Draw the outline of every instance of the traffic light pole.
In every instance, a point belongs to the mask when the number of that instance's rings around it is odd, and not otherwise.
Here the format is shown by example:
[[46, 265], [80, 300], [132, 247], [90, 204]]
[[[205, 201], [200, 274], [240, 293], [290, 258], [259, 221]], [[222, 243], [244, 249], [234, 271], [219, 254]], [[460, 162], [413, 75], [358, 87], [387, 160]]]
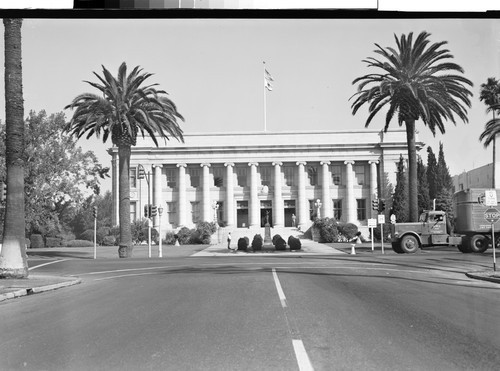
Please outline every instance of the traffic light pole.
[[97, 245], [96, 241], [97, 235], [96, 230], [97, 232], [97, 207], [95, 206], [93, 207], [94, 221], [94, 259], [98, 258], [97, 257]]
[[147, 206], [148, 213], [147, 217], [148, 221], [148, 255], [150, 259], [151, 257], [151, 217], [150, 188], [150, 174], [152, 174], [148, 171], [146, 176], [144, 166], [140, 164], [138, 166], [139, 173], [137, 178], [141, 179], [141, 180], [145, 178], [148, 186], [148, 208]]

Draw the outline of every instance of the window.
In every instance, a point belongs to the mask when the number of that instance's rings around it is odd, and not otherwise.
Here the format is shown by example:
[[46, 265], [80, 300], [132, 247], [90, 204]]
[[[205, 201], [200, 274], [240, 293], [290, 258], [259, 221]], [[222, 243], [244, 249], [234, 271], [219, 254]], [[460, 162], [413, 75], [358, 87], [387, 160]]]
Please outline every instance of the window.
[[358, 199], [356, 200], [357, 204], [357, 219], [361, 221], [362, 220], [366, 220], [366, 199]]
[[330, 168], [332, 179], [333, 184], [336, 185], [341, 185], [342, 183], [342, 167], [339, 165], [331, 165]]
[[313, 166], [308, 166], [307, 168], [307, 172], [310, 185], [312, 186], [316, 186], [318, 183], [317, 168]]
[[247, 185], [247, 168], [240, 167], [242, 168], [236, 168], [236, 170], [238, 186], [242, 187], [246, 187]]
[[198, 201], [194, 201], [196, 202], [191, 202], [191, 208], [192, 218], [192, 222], [196, 224], [197, 223], [200, 221], [200, 202]]
[[130, 170], [130, 188], [137, 188], [137, 168], [135, 167], [131, 167]]
[[177, 187], [177, 169], [166, 169], [167, 183], [167, 187], [173, 189]]
[[354, 168], [355, 174], [355, 178], [358, 185], [362, 185], [366, 184], [365, 175], [365, 166], [363, 165], [355, 165]]
[[286, 186], [294, 186], [295, 167], [291, 166], [283, 166], [283, 171], [284, 173]]
[[167, 212], [168, 220], [170, 224], [173, 224], [177, 217], [177, 203], [175, 202], [167, 202]]
[[200, 185], [200, 168], [188, 168], [187, 171], [188, 175], [189, 174], [191, 185], [191, 187], [196, 188], [198, 188]]
[[223, 182], [223, 176], [225, 169], [223, 168], [214, 167], [213, 169], [214, 185], [215, 187], [219, 187], [217, 188], [223, 187], [224, 183]]
[[342, 200], [340, 199], [334, 199], [332, 200], [333, 208], [333, 217], [337, 220], [341, 220], [342, 214]]
[[261, 184], [264, 186], [270, 187], [271, 185], [271, 170], [273, 170], [269, 167], [266, 167], [262, 166], [261, 168], [260, 166]]
[[130, 219], [133, 223], [137, 218], [137, 203], [135, 202], [130, 202]]

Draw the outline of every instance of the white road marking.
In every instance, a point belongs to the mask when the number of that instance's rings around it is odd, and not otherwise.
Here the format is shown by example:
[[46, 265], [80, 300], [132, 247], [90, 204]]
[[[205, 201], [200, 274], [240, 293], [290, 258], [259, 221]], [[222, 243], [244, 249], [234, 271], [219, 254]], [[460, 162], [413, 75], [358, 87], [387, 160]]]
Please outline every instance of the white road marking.
[[283, 308], [285, 308], [287, 307], [286, 298], [282, 289], [280, 282], [276, 273], [276, 271], [274, 267], [272, 270], [274, 280], [278, 293], [279, 298], [281, 302]]
[[31, 270], [39, 268], [43, 266], [49, 265], [52, 264], [69, 260], [72, 260], [69, 258], [67, 259], [63, 259], [49, 262], [38, 265], [28, 268], [28, 270]]
[[292, 341], [299, 368], [302, 371], [312, 371], [313, 367], [303, 344], [302, 340], [293, 339]]

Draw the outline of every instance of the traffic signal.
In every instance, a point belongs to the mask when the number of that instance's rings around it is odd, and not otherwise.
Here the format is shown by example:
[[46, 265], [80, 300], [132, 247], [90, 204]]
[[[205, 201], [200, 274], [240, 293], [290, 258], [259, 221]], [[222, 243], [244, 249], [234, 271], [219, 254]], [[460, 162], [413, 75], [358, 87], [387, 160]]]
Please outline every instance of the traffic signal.
[[138, 179], [144, 179], [145, 177], [145, 172], [143, 167], [141, 166], [139, 166], [138, 171]]
[[379, 208], [379, 200], [377, 199], [373, 199], [372, 202], [372, 209], [374, 210], [378, 210]]
[[1, 200], [2, 202], [6, 200], [7, 190], [7, 185], [3, 182], [1, 182], [0, 185], [0, 190]]
[[144, 216], [145, 218], [149, 218], [150, 214], [150, 205], [145, 205], [144, 208]]
[[151, 206], [151, 211], [150, 215], [154, 217], [155, 216], [157, 215], [157, 206]]
[[96, 220], [97, 217], [97, 206], [94, 206], [93, 209], [93, 215]]
[[379, 201], [379, 206], [378, 210], [379, 212], [383, 212], [385, 209], [385, 200], [381, 199]]

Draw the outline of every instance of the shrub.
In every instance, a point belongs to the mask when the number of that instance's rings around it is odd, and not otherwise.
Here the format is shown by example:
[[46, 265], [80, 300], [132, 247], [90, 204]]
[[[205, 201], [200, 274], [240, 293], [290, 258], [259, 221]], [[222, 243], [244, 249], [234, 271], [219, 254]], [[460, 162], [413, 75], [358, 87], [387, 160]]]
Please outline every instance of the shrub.
[[103, 238], [102, 245], [107, 246], [115, 246], [116, 244], [116, 238], [114, 236], [110, 235], [108, 236], [106, 236]]
[[272, 240], [273, 244], [274, 245], [276, 250], [285, 250], [286, 248], [286, 241], [278, 234], [276, 234], [273, 238]]
[[73, 241], [68, 241], [67, 246], [68, 247], [89, 247], [94, 246], [93, 242], [86, 240], [71, 240]]
[[196, 227], [196, 232], [193, 237], [192, 239], [192, 243], [210, 244], [211, 240], [211, 236], [217, 231], [217, 225], [213, 222], [199, 222]]
[[30, 242], [31, 249], [32, 248], [44, 248], [45, 246], [43, 238], [44, 237], [40, 234], [32, 234], [30, 237], [31, 244]]
[[263, 239], [261, 235], [260, 234], [256, 234], [253, 239], [251, 244], [253, 251], [262, 250], [263, 244]]
[[[384, 242], [390, 242], [390, 238], [391, 230], [390, 225], [385, 225], [384, 228]], [[381, 234], [380, 225], [377, 226], [377, 227], [373, 229], [374, 238], [378, 241], [381, 241]]]
[[93, 242], [94, 237], [94, 233], [93, 229], [89, 229], [80, 234], [79, 238], [80, 240], [84, 240]]
[[341, 224], [338, 226], [339, 234], [341, 235], [348, 241], [355, 237], [358, 231], [358, 228], [355, 224], [351, 223], [347, 223], [345, 224]]
[[192, 230], [186, 227], [182, 227], [178, 232], [177, 234], [179, 242], [182, 245], [186, 245], [191, 243], [191, 236], [194, 232], [194, 230]]
[[57, 237], [46, 237], [45, 242], [45, 246], [48, 247], [56, 247], [61, 246], [61, 239]]
[[177, 235], [173, 232], [167, 232], [163, 241], [163, 243], [164, 243], [168, 245], [174, 245], [177, 237], [176, 237]]
[[314, 221], [313, 226], [319, 230], [320, 238], [320, 242], [336, 242], [338, 239], [339, 230], [338, 232], [338, 224], [336, 220], [332, 218], [319, 218]]
[[242, 251], [246, 251], [248, 247], [249, 243], [249, 241], [248, 237], [242, 237], [238, 239], [238, 247], [237, 249]]
[[300, 239], [295, 237], [291, 235], [288, 239], [288, 245], [290, 246], [290, 250], [300, 250], [301, 248], [301, 243]]

